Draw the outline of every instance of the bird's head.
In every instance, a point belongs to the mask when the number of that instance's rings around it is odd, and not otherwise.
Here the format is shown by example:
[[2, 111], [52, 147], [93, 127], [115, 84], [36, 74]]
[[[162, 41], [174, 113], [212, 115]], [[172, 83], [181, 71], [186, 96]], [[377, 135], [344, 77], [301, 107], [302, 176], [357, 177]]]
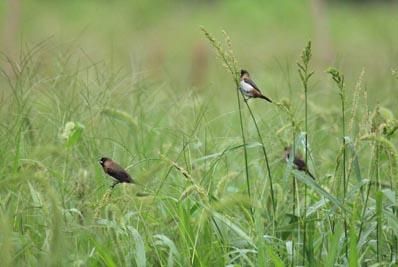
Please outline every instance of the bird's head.
[[286, 146], [284, 149], [284, 155], [285, 159], [289, 159], [291, 150], [291, 147], [290, 146]]
[[242, 69], [240, 73], [240, 74], [241, 79], [244, 75], [245, 76], [249, 77], [249, 72], [246, 70]]
[[104, 166], [105, 162], [110, 160], [110, 159], [106, 157], [102, 157], [99, 161], [99, 164], [102, 166]]

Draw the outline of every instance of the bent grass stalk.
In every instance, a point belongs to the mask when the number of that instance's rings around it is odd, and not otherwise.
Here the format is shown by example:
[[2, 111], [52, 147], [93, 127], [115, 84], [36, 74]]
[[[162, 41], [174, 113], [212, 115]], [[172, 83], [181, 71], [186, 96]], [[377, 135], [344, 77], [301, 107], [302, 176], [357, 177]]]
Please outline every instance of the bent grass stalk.
[[[201, 29], [211, 44], [216, 50], [218, 55], [221, 59], [224, 65], [231, 74], [233, 80], [237, 88], [239, 87], [239, 83], [237, 65], [236, 59], [230, 54], [224, 50], [220, 42], [219, 42], [202, 26]], [[240, 126], [244, 152], [245, 172], [247, 189], [250, 200], [251, 198], [251, 193], [249, 176], [248, 159], [246, 144], [246, 139], [244, 131], [242, 114], [240, 101], [239, 100], [239, 94], [237, 91], [238, 111], [239, 109]], [[253, 212], [251, 209], [251, 211], [253, 217]]]
[[[242, 115], [241, 106], [239, 98], [239, 79], [238, 62], [235, 57], [233, 53], [231, 40], [224, 30], [225, 39], [229, 50], [225, 50], [220, 43], [202, 26], [201, 29], [211, 44], [216, 50], [218, 55], [222, 59], [223, 64], [226, 68], [231, 74], [236, 87], [238, 105], [242, 140], [245, 145], [244, 150], [245, 168], [247, 188], [249, 196], [251, 199], [251, 194], [249, 176], [248, 162], [248, 158], [246, 144], [246, 140], [244, 132]], [[270, 187], [271, 199], [273, 211], [273, 217], [275, 217], [276, 205], [273, 186], [272, 175], [270, 170], [268, 156], [266, 151], [264, 142], [258, 126], [257, 122], [251, 109], [247, 102], [248, 101], [244, 101], [249, 111], [251, 117], [255, 125], [258, 137], [262, 146], [262, 150], [266, 164], [269, 179], [270, 183]], [[275, 231], [275, 222], [273, 219], [273, 227]], [[252, 215], [253, 219], [253, 210], [251, 208]], [[240, 94], [244, 100], [242, 93], [240, 93]]]
[[274, 214], [276, 209], [276, 204], [274, 200], [274, 196], [273, 192], [274, 192], [273, 188], [273, 184], [271, 172], [269, 164], [268, 156], [266, 151], [262, 136], [259, 129], [257, 122], [255, 119], [254, 115], [247, 101], [244, 101], [248, 109], [253, 120], [253, 122], [256, 128], [260, 142], [262, 145], [261, 146], [265, 160], [267, 170], [270, 181], [271, 200], [272, 202], [273, 210]]

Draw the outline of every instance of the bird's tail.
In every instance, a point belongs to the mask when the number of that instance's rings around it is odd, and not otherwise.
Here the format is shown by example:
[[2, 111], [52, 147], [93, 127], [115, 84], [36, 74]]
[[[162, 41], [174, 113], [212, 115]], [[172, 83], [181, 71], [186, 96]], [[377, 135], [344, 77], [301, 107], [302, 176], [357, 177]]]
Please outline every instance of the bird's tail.
[[316, 179], [313, 175], [312, 173], [307, 170], [306, 172], [313, 180], [317, 180]]
[[272, 103], [272, 100], [267, 97], [263, 95], [261, 95], [260, 98], [264, 99], [271, 103]]

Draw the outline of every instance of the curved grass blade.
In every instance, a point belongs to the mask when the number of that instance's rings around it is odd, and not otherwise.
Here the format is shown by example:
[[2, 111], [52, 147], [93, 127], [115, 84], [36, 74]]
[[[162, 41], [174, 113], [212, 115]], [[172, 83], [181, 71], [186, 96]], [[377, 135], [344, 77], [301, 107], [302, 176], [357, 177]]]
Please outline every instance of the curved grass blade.
[[213, 212], [212, 215], [221, 222], [223, 223], [236, 233], [239, 236], [243, 239], [247, 241], [252, 247], [256, 248], [256, 246], [254, 242], [248, 235], [248, 234], [237, 225], [227, 218], [219, 213], [215, 212]]
[[135, 256], [136, 263], [138, 267], [144, 267], [146, 266], [146, 262], [145, 247], [144, 242], [141, 236], [136, 229], [130, 226], [127, 226], [128, 231], [129, 230], [133, 237], [135, 242], [135, 252], [136, 258]]
[[153, 236], [156, 239], [155, 244], [156, 245], [161, 245], [166, 246], [169, 248], [169, 252], [167, 264], [169, 267], [174, 265], [175, 260], [178, 260], [180, 257], [180, 255], [175, 244], [171, 239], [166, 236], [162, 234], [157, 234]]
[[346, 209], [343, 207], [341, 202], [335, 197], [329, 193], [325, 190], [319, 185], [310, 177], [306, 175], [302, 172], [301, 171], [293, 170], [293, 172], [296, 178], [302, 182], [304, 183], [315, 191], [320, 195], [328, 199], [333, 203], [340, 208], [345, 211]]

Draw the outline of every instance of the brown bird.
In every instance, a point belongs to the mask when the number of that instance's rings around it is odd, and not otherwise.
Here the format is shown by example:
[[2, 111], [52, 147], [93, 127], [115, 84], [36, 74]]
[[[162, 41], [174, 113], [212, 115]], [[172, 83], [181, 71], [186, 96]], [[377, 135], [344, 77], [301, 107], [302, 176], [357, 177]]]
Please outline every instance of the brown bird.
[[255, 81], [251, 80], [250, 75], [248, 71], [242, 69], [241, 71], [240, 78], [240, 90], [243, 94], [249, 98], [261, 98], [266, 100], [272, 104], [272, 100], [262, 94], [260, 90], [254, 82]]
[[103, 169], [105, 173], [112, 177], [116, 179], [111, 187], [113, 189], [117, 184], [122, 183], [132, 183], [136, 184], [136, 183], [126, 171], [119, 165], [111, 159], [106, 157], [102, 157], [99, 161], [99, 162]]
[[[295, 155], [294, 159], [293, 160], [293, 164], [296, 169], [300, 171], [302, 171], [308, 174], [311, 178], [315, 180], [315, 177], [309, 171], [307, 166], [304, 160], [298, 156]], [[286, 161], [289, 162], [290, 158], [290, 153], [291, 155], [292, 149], [289, 147], [285, 147], [284, 152], [284, 156]]]

